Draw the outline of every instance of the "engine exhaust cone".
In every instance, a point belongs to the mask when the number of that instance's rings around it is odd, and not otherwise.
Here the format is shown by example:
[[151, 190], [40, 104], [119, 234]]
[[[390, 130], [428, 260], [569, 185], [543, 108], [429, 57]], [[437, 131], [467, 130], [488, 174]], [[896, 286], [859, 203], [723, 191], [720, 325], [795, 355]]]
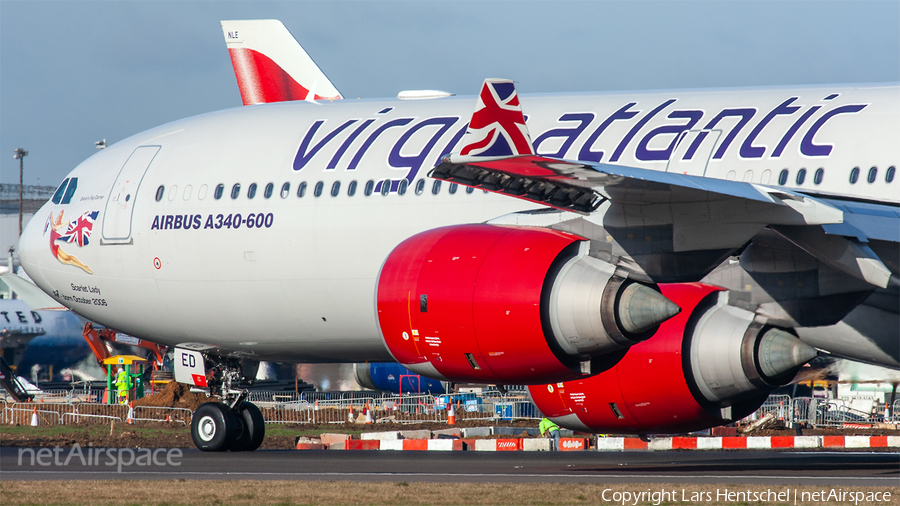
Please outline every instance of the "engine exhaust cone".
[[681, 312], [681, 308], [654, 289], [638, 283], [633, 283], [625, 287], [619, 299], [617, 309], [619, 321], [626, 332], [632, 334], [639, 334], [655, 327]]
[[802, 365], [816, 357], [819, 353], [816, 349], [804, 343], [794, 335], [779, 329], [770, 329], [760, 338], [757, 356], [760, 369], [767, 378], [774, 378], [782, 375]]

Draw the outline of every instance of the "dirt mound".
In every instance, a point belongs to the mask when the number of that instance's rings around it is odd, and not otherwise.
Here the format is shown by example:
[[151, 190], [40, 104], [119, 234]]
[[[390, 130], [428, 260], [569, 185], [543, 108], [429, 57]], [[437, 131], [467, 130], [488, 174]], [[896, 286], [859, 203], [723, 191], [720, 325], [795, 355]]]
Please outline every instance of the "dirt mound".
[[159, 393], [139, 399], [134, 402], [135, 406], [174, 407], [195, 410], [203, 403], [215, 400], [204, 394], [191, 392], [188, 386], [184, 384], [172, 381]]

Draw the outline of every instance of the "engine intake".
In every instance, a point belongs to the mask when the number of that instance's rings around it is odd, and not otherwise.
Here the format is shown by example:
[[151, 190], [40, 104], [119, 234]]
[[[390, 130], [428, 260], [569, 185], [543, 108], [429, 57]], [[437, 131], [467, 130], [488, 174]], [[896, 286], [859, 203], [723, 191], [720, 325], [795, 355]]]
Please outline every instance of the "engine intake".
[[614, 266], [588, 256], [588, 242], [577, 236], [549, 229], [508, 227], [489, 225], [467, 225], [435, 229], [413, 236], [396, 247], [386, 260], [379, 275], [377, 290], [377, 318], [385, 345], [399, 363], [418, 374], [442, 380], [512, 384], [530, 384], [578, 378], [614, 364], [624, 349], [652, 336], [659, 324], [681, 310], [652, 287], [635, 283], [616, 276]]
[[663, 294], [683, 308], [684, 312], [663, 323], [652, 338], [630, 347], [625, 355], [615, 366], [593, 377], [539, 386], [529, 387], [532, 398], [542, 412], [562, 426], [590, 432], [647, 433], [674, 433], [705, 429], [742, 418], [759, 407], [771, 390], [790, 381], [804, 363], [815, 357], [817, 352], [787, 330], [763, 325], [755, 321], [753, 313], [727, 304], [728, 294], [717, 287], [695, 283], [660, 285]]

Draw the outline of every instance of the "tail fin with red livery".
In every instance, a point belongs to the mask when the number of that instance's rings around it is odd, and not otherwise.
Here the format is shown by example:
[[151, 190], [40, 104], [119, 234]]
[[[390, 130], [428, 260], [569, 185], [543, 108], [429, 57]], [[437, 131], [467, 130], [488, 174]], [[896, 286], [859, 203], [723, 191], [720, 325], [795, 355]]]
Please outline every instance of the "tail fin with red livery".
[[330, 100], [342, 98], [340, 93], [281, 22], [277, 20], [234, 20], [221, 23], [244, 105], [297, 100]]

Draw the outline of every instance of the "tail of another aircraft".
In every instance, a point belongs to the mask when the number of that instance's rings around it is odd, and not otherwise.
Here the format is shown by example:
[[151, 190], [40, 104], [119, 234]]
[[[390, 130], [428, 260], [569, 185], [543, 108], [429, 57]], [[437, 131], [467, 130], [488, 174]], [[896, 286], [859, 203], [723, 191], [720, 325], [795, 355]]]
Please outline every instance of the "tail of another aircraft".
[[244, 105], [285, 101], [306, 100], [341, 99], [340, 93], [279, 20], [235, 20], [221, 22], [225, 39], [232, 61]]

